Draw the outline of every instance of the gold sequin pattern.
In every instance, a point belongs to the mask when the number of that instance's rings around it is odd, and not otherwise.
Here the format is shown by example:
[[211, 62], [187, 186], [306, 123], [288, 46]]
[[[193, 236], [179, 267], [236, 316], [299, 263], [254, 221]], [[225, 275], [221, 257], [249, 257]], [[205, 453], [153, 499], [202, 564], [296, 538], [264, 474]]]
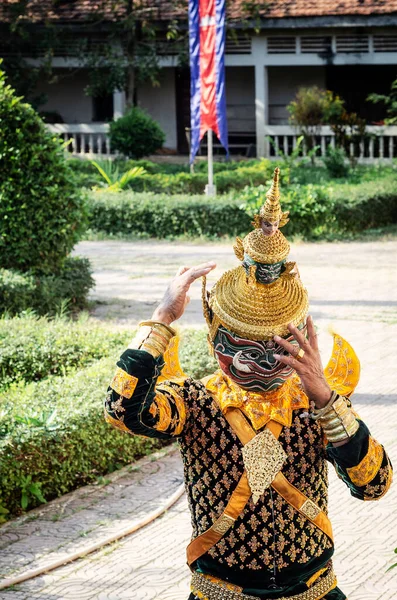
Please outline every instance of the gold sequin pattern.
[[296, 326], [303, 322], [307, 314], [309, 305], [307, 292], [300, 280], [290, 273], [283, 272], [277, 280], [269, 284], [262, 284], [251, 278], [247, 277], [244, 267], [240, 266], [223, 274], [211, 291], [209, 305], [224, 326], [244, 338], [254, 340], [269, 340], [275, 335], [285, 336], [289, 334], [288, 323], [293, 322]]
[[130, 399], [136, 387], [139, 379], [129, 374], [119, 367], [117, 367], [116, 371], [110, 386], [114, 391], [125, 398]]
[[[258, 600], [257, 596], [245, 594], [236, 586], [212, 577], [195, 572], [192, 576], [191, 590], [196, 596], [202, 600]], [[318, 600], [337, 586], [336, 576], [331, 568], [327, 575], [320, 578], [307, 590], [301, 593], [292, 596], [279, 598], [279, 600]]]
[[[224, 418], [219, 407], [211, 398], [204, 387], [196, 383], [186, 388], [187, 418], [183, 435], [179, 439], [184, 465], [187, 494], [192, 517], [193, 537], [199, 535], [211, 527], [223, 512], [231, 495], [244, 471], [242, 445]], [[225, 567], [247, 569], [254, 572], [272, 566], [274, 559], [279, 572], [292, 565], [304, 565], [333, 546], [323, 532], [291, 506], [278, 493], [273, 493], [273, 504], [275, 519], [276, 542], [274, 542], [270, 492], [267, 488], [255, 506], [251, 498], [242, 513], [220, 541], [208, 551], [209, 557]], [[321, 427], [310, 419], [306, 410], [298, 409], [293, 411], [289, 427], [284, 427], [279, 439], [287, 458], [282, 470], [287, 479], [323, 510], [327, 511], [327, 465]], [[291, 403], [295, 398], [291, 392]], [[303, 411], [307, 416], [301, 417]]]

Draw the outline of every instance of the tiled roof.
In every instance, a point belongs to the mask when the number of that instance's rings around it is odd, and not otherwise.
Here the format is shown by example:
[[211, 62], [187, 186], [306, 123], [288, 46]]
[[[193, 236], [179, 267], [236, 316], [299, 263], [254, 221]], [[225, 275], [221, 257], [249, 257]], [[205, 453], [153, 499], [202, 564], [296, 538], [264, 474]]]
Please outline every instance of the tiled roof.
[[[243, 0], [228, 0], [228, 19], [239, 20], [254, 18], [270, 18], [274, 19], [290, 17], [346, 16], [351, 15], [384, 15], [397, 13], [397, 0], [255, 0], [251, 1]], [[86, 22], [102, 14], [104, 21], [111, 21], [121, 18], [125, 10], [125, 2], [118, 0], [27, 0], [29, 18], [38, 22], [45, 20], [77, 23]], [[139, 13], [153, 20], [168, 20], [174, 18], [186, 18], [188, 0], [140, 0], [135, 3], [143, 8], [138, 9]], [[0, 0], [0, 21], [8, 21], [11, 14], [18, 10], [18, 5], [23, 4], [18, 0]]]

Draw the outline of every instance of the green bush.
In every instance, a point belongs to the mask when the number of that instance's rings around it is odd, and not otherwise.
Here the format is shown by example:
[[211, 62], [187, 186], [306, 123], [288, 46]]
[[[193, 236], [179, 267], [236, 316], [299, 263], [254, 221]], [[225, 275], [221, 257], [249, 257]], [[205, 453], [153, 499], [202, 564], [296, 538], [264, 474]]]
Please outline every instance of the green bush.
[[[241, 191], [214, 198], [199, 196], [136, 194], [128, 192], [114, 196], [103, 194], [99, 197], [91, 194], [89, 202], [90, 208], [90, 223], [92, 230], [114, 236], [130, 234], [160, 238], [172, 238], [177, 236], [204, 237], [212, 238], [226, 235], [231, 236], [246, 234], [251, 228], [252, 217], [263, 204], [268, 184], [260, 186], [248, 187]], [[286, 236], [297, 236], [303, 239], [323, 239], [359, 233], [369, 228], [391, 224], [397, 222], [397, 205], [396, 178], [393, 173], [381, 179], [356, 185], [342, 184], [293, 184], [283, 191], [281, 201], [283, 209], [290, 211], [291, 219], [283, 230]]]
[[[115, 359], [102, 359], [86, 369], [67, 377], [52, 377], [40, 382], [12, 388], [0, 395], [0, 505], [6, 508], [11, 515], [20, 513], [22, 496], [27, 478], [40, 489], [42, 495], [47, 501], [95, 480], [99, 476], [125, 465], [160, 446], [158, 441], [127, 435], [114, 429], [105, 422], [103, 414], [103, 402], [115, 365]], [[39, 497], [32, 495], [28, 500], [28, 509], [40, 504]]]
[[236, 235], [250, 231], [250, 217], [244, 210], [239, 207], [239, 201], [231, 199], [209, 199], [204, 196], [195, 197], [158, 195], [150, 194], [135, 194], [130, 192], [114, 195], [103, 193], [99, 195], [91, 194], [90, 199], [90, 223], [92, 230], [101, 231], [111, 235], [127, 234], [144, 235], [160, 238], [172, 237], [184, 235], [197, 236], [205, 235], [209, 236]]
[[377, 228], [395, 223], [397, 223], [397, 189], [395, 177], [389, 177], [381, 180], [354, 185], [335, 186], [330, 192], [335, 208], [334, 216], [340, 233], [345, 234], [361, 232], [366, 229]]
[[350, 168], [347, 159], [345, 150], [340, 147], [333, 148], [330, 144], [326, 151], [326, 156], [322, 159], [330, 176], [336, 178], [344, 178], [348, 176]]
[[[142, 167], [146, 170], [146, 174], [131, 181], [129, 186], [133, 191], [173, 194], [183, 193], [188, 194], [202, 194], [208, 181], [207, 168], [207, 162], [201, 162], [196, 165], [194, 173], [190, 173], [187, 165], [178, 165], [156, 164], [147, 160], [133, 160], [115, 159], [114, 164], [119, 167], [121, 173], [135, 167]], [[249, 185], [257, 185], [269, 183], [275, 166], [268, 160], [252, 160], [236, 162], [214, 163], [215, 181], [218, 193], [222, 194], [234, 190], [240, 190]], [[101, 178], [90, 163], [72, 158], [69, 161], [81, 186], [86, 187], [92, 187], [100, 183]]]
[[132, 332], [112, 332], [81, 319], [75, 322], [65, 318], [57, 318], [50, 320], [43, 317], [39, 318], [31, 314], [26, 314], [19, 317], [0, 319], [0, 386], [3, 388], [20, 381], [28, 382], [41, 380], [51, 375], [64, 375], [75, 369], [79, 369], [87, 366], [95, 360], [114, 354], [125, 346], [132, 337]]
[[85, 203], [74, 182], [73, 174], [66, 162], [60, 141], [48, 132], [43, 122], [33, 108], [15, 96], [14, 91], [5, 82], [4, 74], [0, 70], [0, 157], [2, 176], [0, 183], [0, 256], [1, 268], [49, 274], [59, 271], [67, 255], [78, 240], [85, 228]]
[[0, 269], [0, 313], [6, 312], [10, 314], [17, 314], [22, 311], [32, 309], [41, 315], [48, 314], [53, 314], [59, 311], [62, 305], [67, 304], [66, 308], [73, 311], [85, 308], [87, 304], [87, 296], [89, 291], [94, 285], [89, 261], [85, 258], [73, 257], [68, 257], [64, 262], [63, 266], [58, 274], [39, 274], [33, 271], [23, 273], [16, 271], [4, 269]]
[[123, 116], [115, 121], [111, 122], [109, 128], [109, 135], [112, 149], [130, 158], [139, 159], [153, 153], [162, 147], [165, 140], [165, 135], [158, 123], [141, 109], [134, 106]]
[[212, 373], [219, 368], [217, 362], [210, 353], [207, 338], [207, 329], [199, 329], [197, 330], [189, 329], [183, 331], [181, 335], [181, 342], [179, 355], [181, 366], [185, 373], [195, 379], [200, 379]]
[[[119, 351], [113, 346], [112, 357], [102, 359], [77, 373], [62, 377], [51, 376], [44, 380], [35, 383], [15, 385], [0, 394], [0, 505], [6, 508], [11, 515], [20, 514], [22, 498], [27, 481], [35, 486], [46, 501], [66, 493], [134, 460], [160, 446], [160, 442], [119, 432], [106, 423], [103, 416], [103, 400], [114, 370]], [[213, 372], [218, 365], [208, 354], [205, 330], [189, 331], [184, 330], [182, 334], [180, 357], [185, 372], [196, 378], [201, 378]], [[42, 357], [49, 365], [52, 359], [44, 356], [46, 345], [53, 334], [63, 349], [55, 358], [55, 369], [59, 370], [58, 362], [70, 346], [70, 342], [64, 337], [63, 323], [49, 324], [43, 338], [36, 334], [28, 318], [26, 335], [20, 342], [29, 346], [27, 361], [31, 363], [31, 369], [25, 376], [30, 378], [35, 370], [38, 374]], [[93, 334], [86, 346], [93, 345], [92, 354], [104, 347], [104, 340], [100, 334], [98, 343]], [[109, 350], [112, 344], [127, 343], [121, 334], [111, 334], [109, 338]], [[33, 493], [26, 499], [28, 509], [38, 505], [42, 500]], [[41, 355], [34, 355], [34, 343], [41, 345]], [[18, 336], [18, 327], [23, 327], [23, 318], [14, 328], [14, 334]], [[82, 328], [77, 335], [79, 347], [82, 342]], [[81, 361], [76, 351], [74, 360]]]

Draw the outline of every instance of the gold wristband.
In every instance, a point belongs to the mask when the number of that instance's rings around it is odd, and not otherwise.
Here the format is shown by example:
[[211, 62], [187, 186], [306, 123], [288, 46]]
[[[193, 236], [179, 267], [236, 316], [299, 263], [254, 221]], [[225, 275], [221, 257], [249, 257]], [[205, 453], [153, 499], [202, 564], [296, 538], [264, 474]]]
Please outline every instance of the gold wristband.
[[176, 333], [174, 329], [162, 323], [154, 321], [144, 321], [139, 324], [141, 329], [141, 341], [139, 345], [139, 349], [145, 350], [155, 358], [157, 358], [165, 353], [169, 343]]
[[333, 394], [330, 401], [323, 409], [315, 409], [312, 414], [313, 420], [318, 420], [329, 442], [334, 443], [346, 440], [352, 437], [356, 433], [359, 428], [359, 424], [347, 402], [347, 399], [334, 393]]

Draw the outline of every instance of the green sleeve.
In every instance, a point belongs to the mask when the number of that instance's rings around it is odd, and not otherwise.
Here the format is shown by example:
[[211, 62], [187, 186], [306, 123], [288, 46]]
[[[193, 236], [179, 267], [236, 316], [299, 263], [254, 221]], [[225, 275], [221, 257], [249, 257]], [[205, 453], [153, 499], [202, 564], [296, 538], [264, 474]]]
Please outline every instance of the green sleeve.
[[338, 475], [346, 484], [354, 497], [363, 500], [376, 500], [383, 496], [390, 487], [392, 476], [392, 465], [383, 446], [373, 438], [364, 422], [359, 419], [359, 429], [347, 444], [338, 447], [328, 444], [326, 448], [327, 457], [333, 464]]
[[162, 439], [167, 439], [180, 435], [182, 431], [186, 417], [185, 398], [186, 394], [183, 384], [170, 381], [156, 386], [158, 378], [164, 365], [164, 361], [162, 357], [155, 359], [147, 351], [134, 349], [127, 349], [120, 357], [115, 375], [108, 389], [105, 401], [105, 419], [116, 428], [129, 433]]

